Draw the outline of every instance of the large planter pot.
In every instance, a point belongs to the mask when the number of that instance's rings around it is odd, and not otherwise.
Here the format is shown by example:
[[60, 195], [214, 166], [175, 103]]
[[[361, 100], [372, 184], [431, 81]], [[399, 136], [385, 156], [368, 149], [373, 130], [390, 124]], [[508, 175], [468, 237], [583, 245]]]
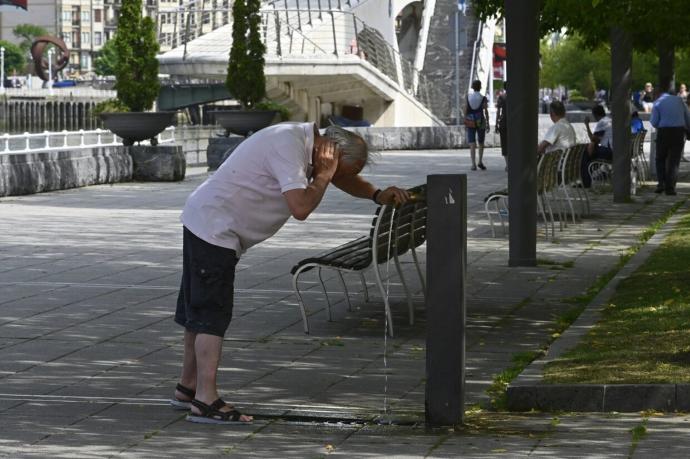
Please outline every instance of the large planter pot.
[[586, 111], [591, 111], [592, 108], [598, 104], [597, 102], [593, 101], [585, 100], [587, 101], [578, 101], [570, 102], [581, 110]]
[[218, 111], [214, 112], [216, 123], [226, 130], [226, 135], [232, 133], [237, 135], [246, 136], [251, 134], [272, 124], [278, 112], [269, 110], [252, 110], [248, 111], [242, 110], [230, 110], [228, 111]]
[[144, 140], [150, 139], [152, 145], [156, 145], [157, 141], [156, 136], [166, 128], [174, 124], [175, 112], [109, 112], [100, 115], [105, 128], [111, 131], [123, 139], [123, 145], [128, 146]]

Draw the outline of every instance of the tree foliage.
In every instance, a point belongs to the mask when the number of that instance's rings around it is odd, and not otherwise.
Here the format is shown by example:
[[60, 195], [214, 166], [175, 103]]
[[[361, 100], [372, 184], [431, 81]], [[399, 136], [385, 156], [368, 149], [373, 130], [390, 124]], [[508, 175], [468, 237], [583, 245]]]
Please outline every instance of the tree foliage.
[[550, 46], [546, 40], [542, 41], [540, 48], [541, 61], [540, 82], [541, 87], [553, 87], [563, 86], [567, 88], [579, 88], [584, 80], [591, 72], [598, 88], [608, 89], [610, 85], [610, 51], [607, 45], [602, 45], [593, 50], [586, 48], [583, 44], [580, 36], [564, 36], [555, 46]]
[[97, 75], [104, 76], [114, 75], [116, 71], [118, 58], [114, 39], [112, 39], [107, 41], [98, 53], [97, 57], [94, 60], [93, 70]]
[[42, 36], [49, 35], [49, 32], [44, 28], [40, 26], [32, 24], [19, 24], [13, 28], [13, 33], [15, 37], [22, 39], [19, 45], [20, 49], [25, 53], [29, 51], [33, 42], [37, 37]]
[[[540, 28], [542, 35], [559, 31], [565, 28], [580, 35], [587, 46], [594, 48], [599, 44], [608, 42], [611, 29], [618, 26], [631, 34], [635, 49], [642, 51], [655, 49], [659, 43], [677, 47], [687, 46], [690, 41], [690, 32], [684, 12], [687, 8], [687, 0], [657, 0], [651, 3], [646, 0], [542, 0], [540, 12]], [[503, 16], [504, 0], [476, 0], [474, 4], [478, 15], [482, 19], [494, 16]]]
[[233, 7], [233, 28], [232, 33], [233, 41], [229, 58], [226, 85], [229, 91], [242, 105], [246, 109], [251, 109], [265, 97], [265, 87], [266, 81], [264, 71], [265, 58], [264, 60], [265, 47], [261, 39], [260, 31], [261, 17], [259, 12], [260, 6], [260, 0], [235, 0]]
[[159, 45], [156, 39], [155, 25], [152, 19], [142, 17], [142, 0], [123, 0], [118, 23], [118, 32], [113, 40], [116, 57], [114, 72], [116, 79], [115, 88], [117, 92], [117, 98], [132, 111], [145, 111], [151, 109], [155, 100], [159, 94], [160, 84], [158, 80], [158, 72], [159, 64], [156, 56], [159, 50]]
[[[627, 32], [631, 38], [635, 52], [634, 64], [640, 62], [641, 68], [634, 66], [633, 79], [633, 86], [640, 86], [639, 74], [642, 69], [644, 81], [654, 81], [658, 78], [663, 86], [669, 83], [674, 73], [673, 62], [659, 58], [662, 50], [670, 51], [685, 48], [690, 44], [690, 32], [684, 12], [687, 7], [687, 0], [658, 0], [652, 3], [645, 0], [540, 0], [540, 29], [542, 36], [552, 32], [559, 32], [565, 29], [570, 33], [579, 35], [583, 45], [594, 51], [610, 42], [611, 29], [619, 28]], [[504, 12], [504, 0], [475, 0], [475, 6], [478, 16], [482, 19], [493, 16], [502, 16]], [[647, 75], [648, 53], [657, 52], [655, 65], [659, 72], [654, 78]], [[604, 68], [608, 71], [611, 64], [607, 64]], [[598, 84], [599, 79], [594, 73]], [[675, 60], [680, 64], [684, 62]]]
[[15, 70], [20, 73], [24, 68], [26, 63], [23, 52], [18, 46], [10, 42], [4, 40], [0, 40], [0, 46], [5, 48], [4, 55], [4, 66], [5, 76], [10, 75]]
[[[554, 46], [549, 45], [548, 40], [544, 39], [540, 45], [541, 64], [540, 79], [540, 86], [551, 88], [563, 86], [569, 89], [579, 88], [589, 72], [593, 73], [597, 89], [610, 89], [610, 45], [606, 42], [592, 49], [585, 46], [583, 39], [578, 35], [566, 35]], [[657, 76], [658, 58], [655, 51], [634, 51], [633, 58], [632, 89], [637, 90], [642, 88], [645, 82], [654, 82]], [[678, 81], [687, 84], [690, 79], [690, 50], [685, 49], [677, 52], [676, 56]]]

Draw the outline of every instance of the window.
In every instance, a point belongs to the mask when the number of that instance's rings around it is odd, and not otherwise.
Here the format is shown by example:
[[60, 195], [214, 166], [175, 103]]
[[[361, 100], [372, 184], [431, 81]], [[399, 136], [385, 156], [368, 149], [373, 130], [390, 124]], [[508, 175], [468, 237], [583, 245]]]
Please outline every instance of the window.
[[63, 33], [62, 36], [62, 38], [66, 45], [71, 46], [71, 34], [69, 33]]
[[79, 48], [80, 48], [79, 32], [75, 31], [72, 32], [72, 37], [71, 41], [72, 41], [74, 47]]
[[100, 9], [95, 9], [94, 12], [94, 22], [98, 23], [102, 22], [102, 10]]
[[88, 53], [82, 53], [80, 57], [80, 66], [83, 70], [87, 70], [90, 69], [90, 57]]
[[100, 32], [94, 32], [94, 39], [93, 44], [96, 46], [101, 46], [102, 44], [102, 33]]
[[90, 37], [88, 32], [82, 32], [81, 37], [83, 46], [84, 45], [88, 45], [90, 42]]
[[90, 11], [86, 10], [85, 10], [81, 12], [81, 21], [82, 23], [86, 23], [90, 22], [91, 17], [90, 16]]
[[62, 11], [62, 20], [65, 22], [71, 22], [72, 20], [72, 11]]

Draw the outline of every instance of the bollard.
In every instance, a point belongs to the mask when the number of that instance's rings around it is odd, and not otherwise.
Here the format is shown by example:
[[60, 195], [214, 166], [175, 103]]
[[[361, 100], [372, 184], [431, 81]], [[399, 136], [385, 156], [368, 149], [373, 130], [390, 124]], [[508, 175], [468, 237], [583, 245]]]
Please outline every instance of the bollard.
[[427, 177], [427, 287], [426, 304], [427, 318], [425, 416], [428, 425], [436, 426], [461, 424], [463, 420], [465, 383], [465, 336], [466, 314], [465, 306], [467, 215], [467, 175], [431, 175]]

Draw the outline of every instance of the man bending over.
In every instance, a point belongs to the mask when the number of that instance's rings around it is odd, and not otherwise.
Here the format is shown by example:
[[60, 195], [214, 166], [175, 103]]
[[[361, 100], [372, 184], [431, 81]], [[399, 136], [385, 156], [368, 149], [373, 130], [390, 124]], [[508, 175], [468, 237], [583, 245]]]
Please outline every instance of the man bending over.
[[314, 123], [282, 123], [259, 131], [243, 142], [211, 177], [196, 189], [188, 198], [181, 217], [183, 225], [183, 272], [175, 319], [184, 329], [184, 352], [181, 378], [171, 403], [177, 408], [192, 409], [187, 419], [192, 422], [222, 424], [252, 422], [252, 417], [241, 413], [219, 397], [216, 382], [223, 339], [232, 317], [235, 267], [241, 254], [254, 245], [274, 235], [291, 216], [299, 220], [305, 220], [320, 203], [330, 182], [352, 196], [373, 200], [379, 204], [402, 204], [410, 197], [405, 190], [395, 187], [378, 189], [358, 175], [369, 160], [367, 145], [361, 137], [335, 126], [327, 127], [325, 136], [321, 136]]

